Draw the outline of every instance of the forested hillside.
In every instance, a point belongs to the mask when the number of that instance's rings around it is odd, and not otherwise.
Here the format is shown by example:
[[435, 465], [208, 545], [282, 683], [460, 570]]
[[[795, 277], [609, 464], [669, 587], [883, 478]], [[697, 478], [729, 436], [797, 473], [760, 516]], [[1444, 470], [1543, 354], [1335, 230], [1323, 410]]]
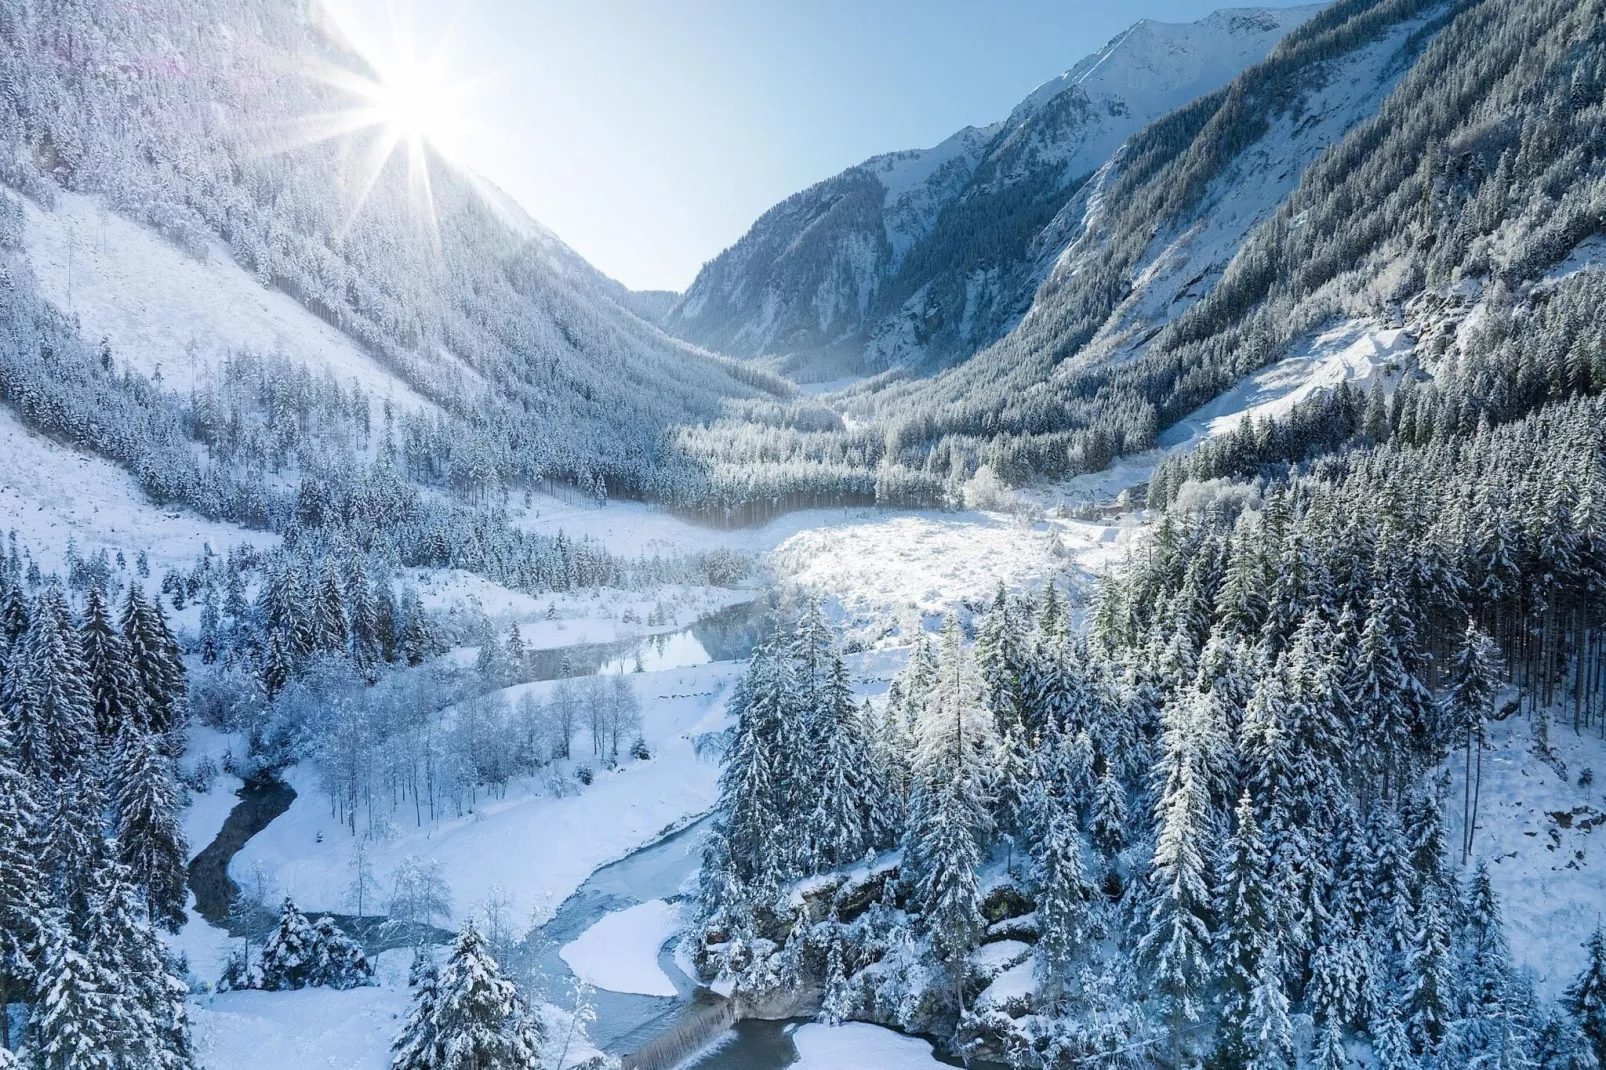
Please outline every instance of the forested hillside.
[[[1309, 467], [1189, 484], [1117, 576], [1106, 580], [1079, 631], [1053, 588], [1037, 601], [1000, 591], [970, 642], [951, 618], [936, 649], [922, 638], [885, 704], [857, 706], [817, 619], [756, 654], [731, 705], [736, 720], [703, 869], [701, 962], [707, 973], [759, 1003], [795, 987], [823, 986], [822, 1019], [873, 1021], [944, 1038], [955, 1052], [1027, 1066], [1348, 1067], [1358, 1055], [1387, 1069], [1513, 1065], [1580, 1070], [1606, 1056], [1606, 951], [1597, 916], [1599, 852], [1562, 830], [1601, 814], [1594, 762], [1606, 755], [1600, 495], [1606, 490], [1606, 405], [1583, 391], [1566, 359], [1543, 364], [1514, 354], [1529, 393], [1495, 416], [1459, 383], [1355, 407], [1366, 428], [1334, 448], [1296, 422], [1263, 429], [1318, 451]], [[1511, 828], [1510, 793], [1555, 807], [1549, 843]], [[1588, 337], [1555, 352], [1599, 352]]]
[[[260, 478], [289, 466], [308, 483], [337, 487], [336, 496], [383, 496], [392, 473], [475, 502], [550, 480], [641, 496], [672, 476], [663, 429], [714, 416], [723, 399], [786, 391], [784, 384], [673, 341], [624, 308], [629, 296], [494, 192], [439, 158], [429, 160], [426, 201], [406, 153], [393, 153], [372, 171], [375, 130], [316, 140], [359, 104], [329, 72], [369, 73], [323, 29], [322, 17], [293, 3], [221, 2], [201, 5], [86, 3], [53, 8], [18, 2], [1, 9], [0, 137], [6, 192], [0, 194], [0, 245], [6, 249], [3, 396], [35, 427], [104, 453], [137, 472], [155, 496], [249, 524], [283, 523], [296, 482]], [[69, 316], [36, 295], [19, 196], [48, 212], [61, 191], [92, 195], [105, 207], [153, 228], [198, 259], [226, 257], [348, 335], [366, 355], [427, 404], [383, 405], [387, 398], [351, 394], [343, 376], [294, 351], [249, 376], [264, 387], [247, 400], [235, 389], [244, 365], [216, 367], [211, 391], [174, 398], [118, 356], [116, 339], [79, 337]], [[308, 402], [297, 377], [324, 390], [330, 404]], [[233, 440], [221, 458], [213, 448], [222, 421]], [[394, 465], [370, 466], [388, 452], [398, 455]], [[282, 355], [239, 353], [244, 361]]]
[[[1413, 366], [1436, 375], [1462, 357], [1462, 332], [1445, 324], [1483, 310], [1544, 304], [1544, 274], [1602, 226], [1602, 44], [1598, 6], [1589, 2], [1436, 4], [1406, 0], [1343, 0], [1313, 18], [1221, 92], [1205, 96], [1133, 137], [1103, 174], [1071, 242], [1017, 330], [963, 364], [931, 378], [886, 376], [866, 381], [832, 400], [846, 422], [819, 407], [755, 428], [749, 419], [683, 432], [683, 448], [711, 467], [715, 498], [705, 508], [743, 519], [800, 503], [844, 500], [930, 505], [950, 500], [983, 465], [1012, 485], [1097, 471], [1115, 457], [1149, 449], [1171, 425], [1334, 321], [1398, 322], [1420, 341]], [[1258, 204], [1235, 199], [1244, 188], [1257, 189]]]

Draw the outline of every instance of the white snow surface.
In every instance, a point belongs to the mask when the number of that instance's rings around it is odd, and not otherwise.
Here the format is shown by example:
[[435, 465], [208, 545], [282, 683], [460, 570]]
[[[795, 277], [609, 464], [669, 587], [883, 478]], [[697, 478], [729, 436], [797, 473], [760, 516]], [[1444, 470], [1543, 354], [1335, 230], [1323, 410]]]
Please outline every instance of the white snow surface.
[[[601, 508], [538, 495], [519, 523], [530, 529], [591, 537], [615, 553], [682, 553], [723, 548], [753, 555], [775, 581], [823, 598], [833, 619], [861, 643], [906, 638], [917, 619], [933, 624], [939, 616], [991, 598], [999, 582], [1016, 587], [1041, 587], [1050, 577], [1080, 585], [1091, 575], [1120, 561], [1131, 539], [1128, 527], [1119, 521], [1089, 522], [1048, 517], [1026, 518], [1000, 511], [917, 511], [864, 508], [812, 510], [787, 514], [755, 529], [706, 529], [637, 502], [610, 503]], [[590, 640], [603, 640], [605, 624], [587, 624]], [[745, 600], [747, 593], [730, 593], [729, 601]], [[577, 625], [570, 623], [563, 634], [575, 637]]]
[[[476, 912], [494, 888], [512, 897], [515, 915], [532, 925], [540, 923], [598, 867], [618, 859], [711, 808], [717, 793], [718, 762], [696, 756], [693, 737], [725, 726], [725, 697], [740, 665], [716, 664], [632, 676], [642, 705], [644, 738], [654, 757], [646, 761], [623, 760], [616, 770], [603, 769], [577, 733], [574, 760], [550, 766], [551, 776], [512, 782], [504, 799], [481, 796], [471, 810], [457, 817], [449, 802], [432, 823], [427, 812], [418, 826], [410, 806], [397, 811], [370, 848], [369, 858], [382, 888], [388, 891], [396, 866], [410, 854], [442, 862], [459, 920]], [[347, 827], [337, 824], [311, 765], [292, 766], [285, 776], [298, 793], [289, 810], [256, 836], [232, 859], [231, 873], [238, 881], [260, 860], [283, 891], [308, 911], [345, 911], [353, 835]], [[510, 703], [529, 690], [544, 697], [554, 685], [545, 681], [505, 689]], [[596, 770], [593, 784], [582, 787], [574, 778], [574, 767], [583, 760]]]
[[108, 338], [115, 358], [148, 375], [160, 368], [166, 389], [184, 393], [199, 383], [233, 350], [284, 355], [316, 369], [328, 369], [343, 387], [355, 380], [379, 400], [389, 397], [398, 405], [420, 408], [429, 404], [344, 335], [281, 291], [265, 287], [234, 261], [222, 242], [213, 242], [204, 261], [182, 250], [152, 230], [123, 217], [92, 196], [62, 192], [53, 211], [24, 198], [24, 248], [44, 296], [64, 312], [77, 316], [86, 339]]
[[1193, 444], [1237, 430], [1246, 416], [1256, 421], [1286, 418], [1299, 403], [1347, 382], [1357, 388], [1367, 388], [1375, 378], [1388, 376], [1414, 357], [1416, 340], [1405, 328], [1385, 328], [1365, 321], [1351, 320], [1322, 332], [1288, 357], [1260, 371], [1179, 422], [1161, 436], [1162, 445]]
[[605, 915], [559, 952], [577, 977], [596, 987], [618, 992], [667, 997], [676, 996], [677, 989], [658, 963], [659, 949], [682, 930], [683, 920], [680, 905], [656, 899]]
[[169, 568], [190, 567], [207, 543], [220, 554], [238, 543], [251, 542], [264, 549], [277, 544], [278, 536], [204, 519], [178, 506], [156, 507], [145, 497], [134, 477], [111, 461], [72, 449], [27, 429], [8, 406], [0, 405], [0, 535], [14, 530], [47, 572], [62, 567], [68, 537], [76, 538], [78, 554], [86, 558], [103, 548], [113, 557], [122, 549], [131, 573], [138, 552], [146, 549], [154, 577]]
[[336, 1070], [390, 1070], [390, 1041], [401, 1028], [411, 1004], [406, 978], [410, 952], [392, 951], [381, 955], [376, 969], [379, 985], [343, 991], [321, 988], [282, 992], [250, 991], [212, 994], [192, 1000], [189, 1007], [198, 1064], [206, 1070], [285, 1070], [312, 1066]]
[[800, 1056], [789, 1070], [843, 1070], [848, 1067], [868, 1070], [923, 1070], [944, 1066], [934, 1056], [929, 1042], [878, 1026], [865, 1023], [849, 1022], [836, 1026], [808, 1023], [801, 1026], [791, 1035]]
[[[1469, 869], [1479, 858], [1486, 862], [1501, 905], [1514, 960], [1531, 971], [1541, 997], [1557, 998], [1585, 966], [1584, 941], [1599, 922], [1606, 867], [1606, 789], [1601, 779], [1606, 770], [1606, 744], [1597, 729], [1575, 733], [1570, 724], [1552, 724], [1550, 742], [1567, 775], [1537, 756], [1531, 721], [1520, 715], [1491, 725], [1489, 745], [1483, 755], [1479, 814]], [[1463, 822], [1465, 752], [1450, 755], [1446, 766], [1451, 778], [1449, 795], [1444, 801], [1453, 862], [1459, 862]], [[1587, 788], [1576, 783], [1582, 770], [1593, 769], [1595, 783]]]

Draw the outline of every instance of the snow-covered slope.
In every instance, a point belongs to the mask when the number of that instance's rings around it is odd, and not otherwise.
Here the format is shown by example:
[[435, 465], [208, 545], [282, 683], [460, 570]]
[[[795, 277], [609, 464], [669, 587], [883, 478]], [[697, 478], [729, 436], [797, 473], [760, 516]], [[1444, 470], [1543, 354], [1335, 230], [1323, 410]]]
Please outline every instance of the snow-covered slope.
[[86, 559], [103, 549], [112, 557], [122, 552], [131, 569], [139, 552], [146, 552], [151, 570], [156, 576], [171, 568], [190, 568], [208, 543], [218, 553], [246, 541], [263, 548], [278, 544], [279, 536], [207, 520], [179, 507], [155, 507], [144, 495], [133, 477], [109, 461], [70, 449], [27, 429], [10, 410], [0, 405], [0, 537], [14, 532], [47, 573], [62, 568], [69, 539], [75, 543], [78, 554]]
[[[1430, 18], [1425, 16], [1399, 23], [1376, 40], [1336, 60], [1301, 95], [1296, 105], [1275, 115], [1264, 134], [1236, 155], [1212, 182], [1189, 217], [1157, 234], [1134, 272], [1129, 294], [1097, 335], [1063, 371], [1067, 374], [1082, 365], [1135, 355], [1160, 327], [1178, 317], [1213, 288], [1248, 236], [1268, 219], [1295, 189], [1309, 164], [1360, 122], [1375, 113], [1409, 67], [1404, 60], [1408, 43]], [[1085, 247], [1067, 249], [1052, 269], [1061, 279], [1083, 270], [1096, 250]], [[1095, 204], [1087, 220], [1061, 219], [1056, 224], [1064, 230], [1098, 230], [1103, 206]]]
[[671, 330], [712, 347], [747, 356], [832, 351], [849, 371], [935, 356], [962, 355], [995, 338], [1017, 318], [1034, 288], [1039, 233], [1072, 194], [1131, 134], [1179, 106], [1222, 86], [1318, 8], [1222, 10], [1198, 22], [1180, 25], [1141, 20], [1099, 51], [1035, 90], [1000, 123], [960, 131], [936, 147], [878, 156], [785, 201], [764, 215], [743, 239], [709, 264], [665, 320]]
[[52, 210], [30, 200], [20, 200], [24, 216], [24, 251], [45, 297], [65, 314], [76, 317], [85, 336], [108, 341], [114, 358], [146, 376], [159, 373], [166, 388], [183, 394], [203, 383], [229, 353], [245, 351], [288, 356], [321, 372], [325, 370], [345, 386], [354, 380], [374, 397], [417, 409], [428, 405], [407, 383], [388, 371], [352, 340], [283, 292], [268, 288], [238, 265], [221, 241], [209, 242], [204, 257], [188, 253], [154, 231], [112, 210], [98, 197], [63, 192]]

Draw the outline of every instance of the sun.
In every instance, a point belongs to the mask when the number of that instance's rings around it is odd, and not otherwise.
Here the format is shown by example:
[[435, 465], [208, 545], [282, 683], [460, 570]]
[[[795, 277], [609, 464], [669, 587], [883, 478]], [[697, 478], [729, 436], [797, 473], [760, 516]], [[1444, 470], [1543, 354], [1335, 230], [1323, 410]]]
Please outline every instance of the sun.
[[392, 11], [389, 39], [353, 45], [367, 70], [334, 64], [320, 57], [307, 72], [311, 78], [332, 88], [345, 100], [330, 110], [293, 121], [276, 141], [276, 152], [338, 138], [362, 141], [361, 164], [352, 176], [352, 198], [347, 227], [356, 219], [390, 160], [399, 150], [406, 155], [409, 188], [416, 208], [438, 242], [438, 229], [430, 171], [432, 166], [451, 165], [460, 158], [455, 141], [470, 124], [464, 104], [477, 81], [451, 78], [444, 61], [445, 39], [426, 54], [418, 50], [410, 23], [397, 21]]
[[443, 141], [451, 126], [451, 87], [432, 66], [410, 62], [394, 64], [389, 70], [380, 70], [380, 79], [373, 86], [373, 103], [383, 121], [400, 140]]

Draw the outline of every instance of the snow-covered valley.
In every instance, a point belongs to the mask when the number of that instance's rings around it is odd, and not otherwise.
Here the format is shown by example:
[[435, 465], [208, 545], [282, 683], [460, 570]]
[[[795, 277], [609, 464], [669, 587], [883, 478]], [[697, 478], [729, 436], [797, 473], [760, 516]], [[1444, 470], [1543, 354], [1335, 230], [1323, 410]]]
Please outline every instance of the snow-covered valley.
[[[775, 204], [681, 293], [627, 290], [426, 131], [437, 97], [356, 48], [316, 1], [0, 2], [0, 1070], [900, 1070], [950, 1065], [1057, 1070], [1598, 1070], [1606, 1060], [1606, 602], [1606, 48], [1599, 0], [1362, 0], [1140, 20], [994, 122], [921, 150], [884, 153]], [[644, 183], [687, 143], [632, 149]], [[787, 69], [792, 104], [816, 107], [809, 71]]]

